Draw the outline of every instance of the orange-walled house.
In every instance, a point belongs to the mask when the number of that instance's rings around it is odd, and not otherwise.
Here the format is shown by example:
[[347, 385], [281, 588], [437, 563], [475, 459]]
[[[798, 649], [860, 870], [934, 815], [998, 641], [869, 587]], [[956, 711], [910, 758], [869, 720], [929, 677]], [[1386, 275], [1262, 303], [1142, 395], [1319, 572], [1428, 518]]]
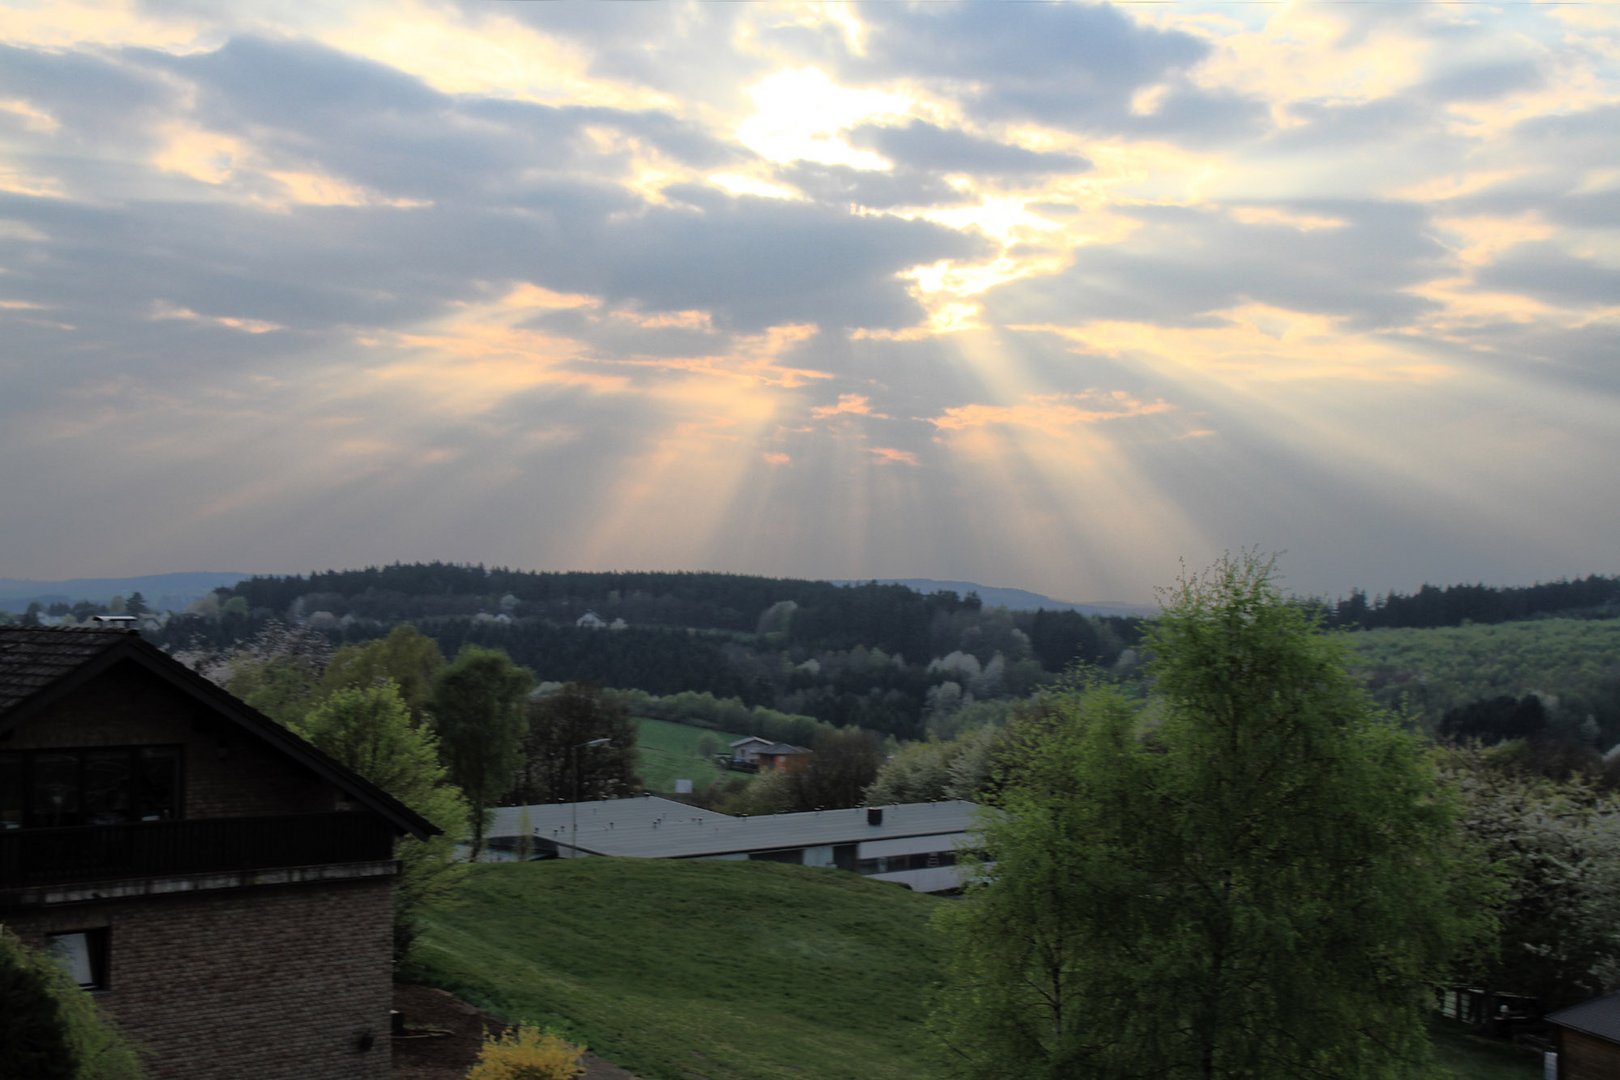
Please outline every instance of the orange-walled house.
[[754, 736], [744, 738], [730, 743], [734, 762], [764, 771], [777, 770], [787, 772], [797, 772], [807, 766], [814, 753], [807, 748]]
[[51, 949], [150, 1057], [149, 1075], [164, 1080], [247, 1078], [254, 1080], [385, 1080], [390, 1071], [391, 928], [395, 838], [436, 833], [431, 823], [307, 743], [127, 630], [0, 628], [0, 920], [32, 946]]

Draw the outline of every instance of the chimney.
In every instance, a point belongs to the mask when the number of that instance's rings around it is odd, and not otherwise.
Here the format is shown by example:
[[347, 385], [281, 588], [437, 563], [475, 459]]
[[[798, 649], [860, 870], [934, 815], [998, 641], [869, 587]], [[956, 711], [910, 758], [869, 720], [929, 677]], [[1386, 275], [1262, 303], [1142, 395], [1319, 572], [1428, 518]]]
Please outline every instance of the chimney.
[[867, 809], [867, 820], [869, 826], [881, 826], [883, 822], [883, 808], [880, 806], [869, 806]]

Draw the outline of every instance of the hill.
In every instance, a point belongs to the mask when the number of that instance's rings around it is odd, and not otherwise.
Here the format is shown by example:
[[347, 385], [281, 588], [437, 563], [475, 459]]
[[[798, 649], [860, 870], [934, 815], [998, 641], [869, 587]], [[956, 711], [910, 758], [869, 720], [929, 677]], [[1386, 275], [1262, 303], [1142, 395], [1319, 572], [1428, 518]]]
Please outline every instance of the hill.
[[83, 601], [104, 605], [114, 596], [127, 597], [135, 592], [141, 592], [151, 610], [181, 610], [217, 587], [234, 585], [248, 576], [238, 572], [184, 572], [121, 578], [99, 578], [46, 581], [0, 578], [0, 609], [21, 612], [33, 601], [45, 606], [55, 603], [73, 604]]
[[[1135, 616], [1152, 616], [1159, 610], [1153, 605], [1112, 602], [1076, 602], [1061, 600], [1020, 588], [988, 586], [968, 581], [927, 579], [874, 579], [878, 585], [900, 585], [922, 594], [950, 591], [963, 595], [976, 594], [984, 605], [990, 607], [1004, 607], [1012, 611], [1056, 611], [1069, 610], [1092, 615]], [[842, 586], [854, 586], [869, 583], [870, 579], [835, 579], [830, 583]]]
[[[923, 896], [844, 873], [760, 862], [592, 859], [475, 865], [461, 897], [431, 909], [408, 977], [438, 985], [507, 1020], [553, 1027], [647, 1080], [919, 1080], [935, 1077], [926, 1022], [930, 987], [940, 972], [941, 944], [928, 925], [933, 910], [954, 901]], [[1531, 1080], [1540, 1074], [1539, 1054], [1471, 1036], [1438, 1018], [1433, 1026], [1437, 1057], [1454, 1080]]]
[[553, 1026], [647, 1080], [811, 1080], [911, 1080], [931, 1075], [923, 1053], [927, 990], [937, 975], [940, 949], [927, 923], [940, 901], [844, 873], [757, 862], [592, 859], [474, 866], [461, 899], [431, 911], [412, 973], [502, 1017]]
[[1546, 695], [1548, 705], [1569, 717], [1576, 728], [1591, 722], [1586, 736], [1604, 750], [1620, 741], [1620, 619], [1549, 618], [1489, 625], [1358, 631], [1345, 636], [1352, 651], [1354, 670], [1383, 705], [1411, 709], [1432, 732], [1446, 711], [1495, 696]]

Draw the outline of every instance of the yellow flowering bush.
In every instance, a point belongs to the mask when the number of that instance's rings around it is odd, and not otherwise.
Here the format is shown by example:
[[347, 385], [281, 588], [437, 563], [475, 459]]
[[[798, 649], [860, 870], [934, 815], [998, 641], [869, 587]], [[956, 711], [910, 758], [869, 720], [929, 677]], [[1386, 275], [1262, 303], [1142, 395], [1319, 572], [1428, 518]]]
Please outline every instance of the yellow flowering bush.
[[486, 1035], [478, 1060], [467, 1075], [466, 1080], [572, 1080], [584, 1074], [580, 1060], [585, 1048], [567, 1042], [555, 1034], [524, 1025], [508, 1029], [498, 1037]]

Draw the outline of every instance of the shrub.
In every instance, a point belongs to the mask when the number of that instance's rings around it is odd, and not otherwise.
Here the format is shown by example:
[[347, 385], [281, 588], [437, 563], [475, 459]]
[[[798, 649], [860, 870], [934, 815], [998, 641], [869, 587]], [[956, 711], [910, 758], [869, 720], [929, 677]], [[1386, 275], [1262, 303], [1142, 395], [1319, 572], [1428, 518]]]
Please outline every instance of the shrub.
[[58, 964], [41, 953], [26, 948], [8, 928], [0, 925], [0, 1046], [3, 1050], [5, 1075], [44, 1080], [140, 1080], [142, 1072], [136, 1049], [100, 1011], [91, 997], [79, 988]]
[[515, 1029], [508, 1029], [497, 1038], [487, 1035], [477, 1061], [467, 1075], [466, 1080], [570, 1080], [583, 1075], [584, 1070], [578, 1061], [586, 1048], [568, 1043], [557, 1035], [527, 1026], [520, 1026]]

